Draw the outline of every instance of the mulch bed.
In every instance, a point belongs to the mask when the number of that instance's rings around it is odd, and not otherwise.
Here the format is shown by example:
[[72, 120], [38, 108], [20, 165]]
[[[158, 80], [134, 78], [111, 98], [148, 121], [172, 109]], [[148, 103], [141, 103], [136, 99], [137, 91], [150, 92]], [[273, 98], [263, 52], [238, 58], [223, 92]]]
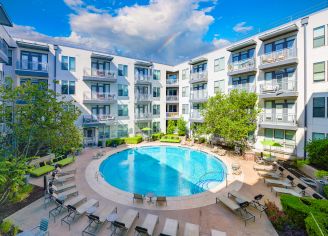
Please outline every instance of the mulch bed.
[[9, 202], [4, 205], [1, 205], [0, 208], [0, 222], [4, 219], [12, 214], [28, 205], [42, 197], [43, 197], [44, 193], [44, 191], [42, 187], [37, 186], [33, 185], [33, 189], [29, 196], [27, 198], [20, 202], [15, 203], [11, 203]]

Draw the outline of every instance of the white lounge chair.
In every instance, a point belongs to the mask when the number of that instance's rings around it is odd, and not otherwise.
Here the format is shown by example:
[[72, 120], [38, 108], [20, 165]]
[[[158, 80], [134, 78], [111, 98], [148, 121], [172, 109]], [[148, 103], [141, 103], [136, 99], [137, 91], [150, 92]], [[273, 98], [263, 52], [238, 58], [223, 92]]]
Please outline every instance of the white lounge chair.
[[162, 236], [177, 236], [179, 224], [178, 225], [178, 221], [173, 219], [167, 218], [165, 221], [164, 227], [161, 234], [159, 235]]
[[64, 204], [67, 208], [68, 205], [75, 206], [76, 206], [81, 203], [86, 201], [87, 197], [86, 199], [86, 196], [82, 195], [77, 195], [79, 196], [76, 196], [72, 198], [71, 198], [64, 202]]
[[276, 187], [272, 187], [271, 191], [275, 191], [276, 192], [276, 196], [277, 196], [279, 192], [280, 193], [289, 194], [297, 197], [301, 197], [305, 196], [305, 192], [306, 186], [302, 185], [303, 184], [298, 184], [295, 188], [291, 189]]
[[199, 236], [199, 225], [188, 223], [186, 223], [185, 226], [184, 232], [184, 236]]
[[122, 218], [118, 219], [118, 220], [113, 222], [112, 224], [114, 228], [111, 235], [116, 235], [122, 233], [127, 233], [136, 219], [139, 215], [138, 211], [136, 211], [132, 209], [128, 209], [125, 213]]
[[269, 186], [275, 186], [289, 188], [293, 186], [293, 183], [289, 180], [288, 179], [284, 180], [280, 180], [274, 179], [264, 178], [264, 183], [265, 183]]
[[57, 174], [58, 178], [59, 176], [63, 176], [67, 175], [76, 174], [77, 170], [75, 169], [71, 169], [73, 170], [67, 170], [58, 172]]
[[258, 175], [262, 177], [275, 179], [279, 179], [282, 178], [282, 175], [275, 172], [274, 173], [262, 171], [258, 171]]
[[227, 235], [226, 232], [219, 231], [217, 230], [213, 230], [212, 228], [211, 232], [211, 236], [226, 236]]
[[74, 183], [70, 183], [58, 186], [59, 185], [55, 185], [50, 183], [49, 186], [51, 188], [55, 191], [54, 192], [58, 193], [63, 191], [66, 190], [76, 187], [76, 184]]
[[57, 194], [57, 193], [52, 192], [52, 190], [50, 190], [50, 195], [51, 193], [52, 198], [57, 199], [64, 200], [73, 195], [78, 195], [78, 190], [75, 188], [71, 188], [73, 189], [69, 189], [63, 192]]
[[52, 180], [53, 182], [54, 183], [63, 183], [67, 181], [71, 180], [75, 178], [75, 174], [67, 174], [69, 175], [65, 175], [58, 177], [57, 176]]
[[159, 221], [159, 217], [157, 215], [147, 214], [145, 219], [141, 226], [136, 226], [135, 230], [137, 234], [137, 235], [148, 236], [152, 236], [154, 232], [156, 226]]
[[270, 165], [254, 165], [253, 168], [254, 170], [259, 171], [276, 171], [277, 167], [276, 169], [276, 166]]

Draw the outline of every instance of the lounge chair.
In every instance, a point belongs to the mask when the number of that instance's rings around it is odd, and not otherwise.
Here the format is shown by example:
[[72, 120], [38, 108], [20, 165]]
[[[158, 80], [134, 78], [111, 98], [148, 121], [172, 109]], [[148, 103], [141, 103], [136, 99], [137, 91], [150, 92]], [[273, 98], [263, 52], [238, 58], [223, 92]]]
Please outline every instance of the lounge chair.
[[67, 156], [67, 157], [62, 159], [55, 163], [57, 164], [61, 167], [65, 166], [74, 162], [76, 158], [74, 157], [76, 156]]
[[75, 169], [71, 169], [73, 170], [67, 170], [58, 172], [57, 175], [58, 177], [61, 176], [67, 175], [76, 174], [77, 170]]
[[129, 230], [136, 219], [139, 215], [138, 211], [136, 211], [132, 209], [128, 209], [125, 213], [122, 218], [118, 219], [118, 220], [113, 222], [112, 224], [114, 228], [111, 234], [111, 235], [115, 235], [123, 233], [128, 233]]
[[41, 162], [37, 164], [36, 163], [30, 171], [29, 169], [29, 173], [33, 176], [38, 177], [48, 173], [56, 169], [55, 168], [52, 164], [51, 166], [50, 160], [49, 162]]
[[258, 175], [265, 178], [277, 179], [281, 179], [282, 177], [282, 175], [276, 172], [273, 173], [269, 172], [262, 171], [258, 171]]
[[184, 236], [199, 236], [199, 225], [188, 223], [186, 223], [185, 226], [184, 232]]
[[253, 219], [254, 223], [255, 221], [255, 216], [246, 210], [246, 205], [248, 205], [250, 204], [247, 202], [245, 202], [238, 204], [234, 201], [224, 196], [220, 196], [216, 198], [216, 204], [218, 204], [220, 202], [224, 204], [226, 206], [232, 211], [237, 214], [245, 221], [245, 225], [246, 225], [246, 221]]
[[100, 205], [99, 204], [98, 200], [93, 199], [89, 199], [91, 200], [88, 200], [77, 208], [73, 206], [69, 205], [67, 206], [68, 212], [68, 214], [61, 219], [61, 225], [63, 222], [69, 225], [69, 229], [70, 231], [70, 226], [74, 221], [76, 218], [86, 213], [89, 208], [96, 206]]
[[212, 228], [211, 232], [211, 236], [226, 236], [227, 235], [226, 232], [219, 231], [217, 230], [213, 230]]
[[52, 184], [52, 182], [49, 183], [49, 188], [53, 188], [51, 189], [55, 190], [53, 191], [57, 193], [65, 191], [69, 189], [77, 187], [76, 186], [76, 184], [74, 183], [70, 183], [63, 185], [59, 186]]
[[259, 201], [262, 199], [263, 195], [261, 195], [261, 194], [254, 197], [254, 199], [251, 199], [248, 197], [239, 192], [233, 190], [228, 193], [228, 197], [234, 196], [233, 197], [237, 200], [238, 198], [238, 201], [243, 202], [248, 202], [250, 206], [254, 207], [254, 208], [260, 212], [260, 218], [263, 211], [264, 212], [267, 207], [261, 204]]
[[31, 229], [32, 230], [25, 231], [21, 233], [17, 234], [17, 236], [22, 235], [36, 235], [40, 236], [49, 235], [48, 224], [49, 226], [49, 220], [46, 218], [42, 218], [39, 225]]
[[162, 196], [158, 196], [156, 199], [156, 206], [159, 205], [163, 204], [167, 205], [167, 201], [166, 197]]
[[97, 232], [101, 225], [102, 225], [107, 222], [107, 217], [114, 212], [117, 213], [117, 207], [112, 206], [109, 206], [105, 207], [98, 207], [96, 211], [93, 213], [88, 215], [89, 221], [89, 222], [86, 228], [82, 231], [82, 235], [87, 234], [92, 235], [96, 235]]
[[55, 183], [63, 183], [67, 181], [71, 180], [75, 178], [75, 174], [68, 174], [70, 175], [65, 175], [58, 177], [57, 176], [52, 180], [54, 184]]
[[255, 171], [270, 171], [275, 172], [277, 169], [276, 165], [254, 165], [253, 168]]
[[179, 225], [177, 220], [167, 218], [165, 221], [164, 227], [162, 231], [162, 233], [160, 233], [160, 236], [177, 236], [178, 230]]
[[303, 184], [298, 184], [294, 189], [290, 189], [277, 187], [272, 187], [271, 191], [275, 191], [276, 192], [276, 196], [277, 196], [279, 192], [280, 193], [289, 194], [297, 197], [301, 197], [305, 196], [305, 192], [306, 186], [302, 185]]
[[272, 186], [284, 187], [286, 188], [293, 187], [294, 183], [293, 182], [294, 178], [292, 177], [293, 176], [287, 175], [287, 179], [283, 180], [271, 179], [264, 178], [264, 183], [266, 183], [269, 187], [269, 185]]
[[144, 198], [143, 195], [135, 193], [133, 195], [133, 204], [135, 201], [139, 201], [143, 202]]
[[159, 217], [157, 215], [147, 214], [145, 219], [141, 226], [136, 226], [135, 229], [137, 235], [146, 236], [152, 236], [154, 232], [156, 226], [159, 221]]
[[73, 189], [69, 189], [63, 192], [56, 194], [58, 193], [56, 193], [51, 189], [49, 189], [49, 191], [54, 201], [56, 199], [64, 200], [71, 196], [76, 195], [78, 195], [78, 190], [75, 188], [71, 188]]
[[70, 206], [74, 206], [74, 207], [81, 203], [86, 201], [87, 197], [86, 199], [86, 196], [82, 195], [77, 195], [79, 196], [76, 196], [65, 201], [64, 202], [64, 206], [66, 207], [70, 205]]

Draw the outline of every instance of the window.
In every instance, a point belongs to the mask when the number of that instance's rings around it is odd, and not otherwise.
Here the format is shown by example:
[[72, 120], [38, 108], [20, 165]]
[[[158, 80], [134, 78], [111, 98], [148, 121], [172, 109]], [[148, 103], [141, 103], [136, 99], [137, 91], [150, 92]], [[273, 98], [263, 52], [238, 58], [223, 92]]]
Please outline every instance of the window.
[[188, 95], [188, 91], [189, 87], [182, 87], [182, 97], [187, 97]]
[[40, 71], [47, 71], [48, 55], [34, 52], [25, 51], [21, 51], [21, 68], [25, 70]]
[[214, 62], [214, 72], [220, 71], [224, 70], [224, 57], [220, 57], [222, 58], [215, 59]]
[[314, 63], [313, 66], [313, 80], [314, 82], [325, 81], [325, 63], [324, 61], [322, 62]]
[[71, 104], [72, 105], [64, 105], [62, 106], [65, 111], [74, 111], [76, 109], [75, 105]]
[[198, 64], [193, 66], [192, 68], [192, 72], [195, 73], [201, 73], [207, 70], [207, 63], [201, 63], [203, 64]]
[[325, 44], [325, 26], [319, 26], [321, 27], [314, 28], [313, 31], [313, 46], [314, 48], [324, 46]]
[[188, 79], [187, 78], [188, 69], [184, 69], [183, 71], [182, 69], [182, 80]]
[[126, 124], [124, 125], [118, 125], [117, 132], [117, 137], [120, 138], [124, 137], [128, 137], [128, 125]]
[[128, 67], [127, 65], [119, 64], [118, 67], [118, 76], [128, 76]]
[[189, 105], [187, 104], [182, 104], [182, 114], [188, 114], [189, 112]]
[[168, 106], [167, 104], [167, 112], [178, 112], [178, 109], [177, 105], [173, 104], [169, 104]]
[[285, 130], [285, 140], [294, 141], [295, 141], [295, 136], [296, 132], [291, 130]]
[[62, 70], [68, 70], [74, 72], [76, 69], [76, 64], [75, 57], [62, 56], [61, 67]]
[[313, 132], [312, 135], [312, 140], [318, 140], [325, 139], [326, 138], [324, 133], [317, 133]]
[[108, 138], [110, 138], [110, 126], [105, 126], [102, 128], [98, 129], [99, 131], [98, 130], [99, 134], [98, 135], [99, 139]]
[[118, 105], [118, 116], [123, 116], [127, 117], [128, 115], [128, 105]]
[[71, 81], [63, 80], [61, 82], [61, 92], [62, 94], [73, 95], [75, 94], [75, 81]]
[[160, 105], [153, 105], [153, 115], [160, 115]]
[[33, 85], [38, 85], [39, 89], [46, 89], [48, 86], [48, 80], [46, 79], [41, 79], [21, 78], [20, 81], [20, 85], [24, 85], [25, 83], [29, 82]]
[[284, 130], [275, 129], [274, 132], [274, 138], [277, 139], [282, 139], [283, 141], [284, 137]]
[[160, 73], [160, 70], [153, 70], [153, 80], [160, 80], [160, 75], [161, 77]]
[[224, 80], [220, 80], [218, 81], [214, 81], [214, 91], [215, 93], [220, 92], [224, 93]]
[[155, 133], [160, 132], [160, 122], [153, 122], [152, 126], [153, 124], [153, 132]]
[[8, 63], [5, 65], [12, 66], [13, 55], [13, 51], [10, 49], [8, 49]]
[[160, 87], [153, 87], [153, 97], [160, 97]]
[[128, 94], [128, 85], [120, 84], [118, 84], [118, 96], [126, 96], [127, 98]]
[[271, 139], [273, 138], [273, 129], [265, 129], [264, 135], [266, 137], [264, 138]]
[[324, 118], [325, 116], [325, 98], [323, 97], [315, 97], [317, 98], [313, 98], [313, 117]]

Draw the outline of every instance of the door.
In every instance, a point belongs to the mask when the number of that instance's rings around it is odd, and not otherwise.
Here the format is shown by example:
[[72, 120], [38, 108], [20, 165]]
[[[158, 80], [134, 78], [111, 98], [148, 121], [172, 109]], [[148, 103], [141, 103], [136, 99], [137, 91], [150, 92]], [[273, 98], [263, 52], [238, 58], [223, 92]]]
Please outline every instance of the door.
[[275, 88], [277, 91], [285, 89], [284, 88], [283, 80], [284, 76], [284, 71], [278, 71], [276, 74], [276, 83], [275, 87], [277, 88]]
[[294, 123], [295, 121], [295, 103], [288, 103], [287, 106], [287, 121], [290, 123]]
[[265, 121], [272, 121], [272, 101], [266, 101], [265, 104], [265, 110], [264, 108], [265, 112]]
[[283, 104], [276, 104], [276, 110], [275, 108], [276, 116], [276, 121], [281, 122], [284, 120], [283, 109]]
[[93, 99], [97, 99], [97, 86], [96, 85], [92, 85], [91, 88], [91, 98]]

